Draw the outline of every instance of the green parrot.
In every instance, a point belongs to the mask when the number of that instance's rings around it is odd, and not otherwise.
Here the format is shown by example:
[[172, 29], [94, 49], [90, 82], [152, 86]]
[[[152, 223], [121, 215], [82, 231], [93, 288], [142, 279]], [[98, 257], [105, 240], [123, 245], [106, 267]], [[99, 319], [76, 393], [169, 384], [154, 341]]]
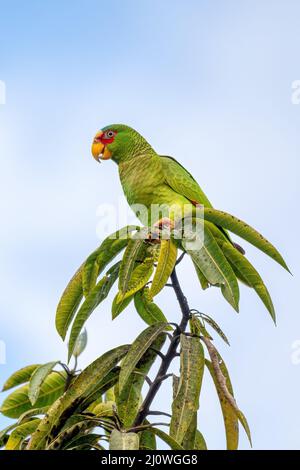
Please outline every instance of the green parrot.
[[[167, 207], [169, 217], [164, 217], [163, 221], [167, 226], [168, 222], [173, 226], [176, 219], [188, 214], [189, 208], [192, 215], [194, 212], [194, 207], [198, 204], [208, 207], [212, 207], [210, 202], [192, 175], [179, 163], [172, 157], [158, 155], [146, 140], [135, 130], [125, 125], [117, 124], [105, 127], [95, 136], [92, 147], [92, 154], [97, 161], [111, 159], [118, 165], [120, 180], [129, 205], [135, 210], [138, 206], [144, 206], [147, 210], [145, 214], [137, 210], [137, 215], [143, 224], [150, 225], [152, 221], [150, 215], [151, 207], [158, 206]], [[154, 221], [159, 225], [160, 220]], [[221, 227], [220, 229], [224, 234], [225, 232]], [[238, 245], [239, 250], [243, 251]]]
[[[196, 209], [199, 205], [204, 206], [205, 230], [205, 253], [190, 253], [203, 289], [214, 284], [222, 288], [222, 292], [226, 299], [238, 310], [238, 296], [237, 279], [256, 290], [275, 320], [274, 308], [268, 292], [260, 276], [244, 255], [244, 250], [230, 239], [228, 231], [235, 233], [266, 253], [288, 270], [287, 266], [282, 257], [273, 245], [248, 225], [231, 215], [214, 209], [212, 205], [192, 175], [178, 162], [172, 157], [159, 155], [143, 137], [135, 130], [127, 125], [119, 124], [113, 124], [105, 127], [96, 134], [92, 144], [92, 155], [99, 162], [110, 159], [118, 165], [119, 175], [123, 190], [129, 204], [144, 225], [154, 225], [160, 228], [166, 225], [173, 229], [182, 217], [184, 207], [184, 216], [193, 217]], [[151, 210], [152, 206], [164, 206], [170, 209], [168, 214], [153, 221]], [[229, 278], [229, 293], [224, 286]], [[139, 207], [146, 207], [145, 211], [140, 211]]]

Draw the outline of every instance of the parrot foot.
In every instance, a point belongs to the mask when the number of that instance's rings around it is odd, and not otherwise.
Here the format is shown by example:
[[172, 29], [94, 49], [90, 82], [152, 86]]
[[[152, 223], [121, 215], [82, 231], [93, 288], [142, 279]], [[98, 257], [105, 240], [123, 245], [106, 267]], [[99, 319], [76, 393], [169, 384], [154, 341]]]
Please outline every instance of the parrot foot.
[[156, 227], [160, 229], [161, 230], [168, 228], [168, 229], [173, 230], [175, 226], [174, 222], [170, 219], [167, 217], [163, 217], [154, 224], [155, 229]]

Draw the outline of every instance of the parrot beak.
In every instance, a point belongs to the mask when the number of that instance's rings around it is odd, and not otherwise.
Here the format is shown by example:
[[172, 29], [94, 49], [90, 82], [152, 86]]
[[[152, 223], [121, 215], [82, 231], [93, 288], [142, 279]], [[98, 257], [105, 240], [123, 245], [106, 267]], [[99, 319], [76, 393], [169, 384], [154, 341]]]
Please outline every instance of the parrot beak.
[[102, 143], [101, 138], [103, 132], [101, 131], [96, 134], [96, 135], [93, 142], [91, 150], [93, 156], [100, 164], [101, 160], [107, 160], [111, 158], [112, 154], [111, 153], [107, 148], [107, 146]]

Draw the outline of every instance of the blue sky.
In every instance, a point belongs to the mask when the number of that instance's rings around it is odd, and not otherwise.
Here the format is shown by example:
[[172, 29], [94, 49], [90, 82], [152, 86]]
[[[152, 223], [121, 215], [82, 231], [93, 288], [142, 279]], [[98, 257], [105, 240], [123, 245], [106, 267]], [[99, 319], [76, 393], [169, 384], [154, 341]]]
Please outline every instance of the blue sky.
[[[277, 310], [278, 326], [274, 327], [258, 297], [242, 286], [240, 315], [235, 314], [216, 290], [201, 292], [189, 262], [182, 263], [179, 274], [191, 306], [214, 316], [231, 339], [230, 349], [216, 341], [230, 370], [237, 400], [250, 422], [255, 449], [300, 448], [300, 419], [299, 406], [300, 366], [292, 362], [292, 345], [300, 336], [300, 319], [298, 302], [299, 270], [299, 141], [300, 107], [291, 103], [292, 82], [300, 79], [299, 61], [300, 39], [300, 4], [295, 0], [196, 1], [156, 0], [90, 1], [2, 1], [0, 20], [0, 79], [6, 83], [6, 105], [0, 105], [1, 211], [1, 322], [0, 339], [6, 343], [6, 364], [0, 366], [1, 383], [14, 370], [27, 364], [66, 357], [66, 349], [55, 331], [54, 318], [57, 301], [67, 281], [82, 261], [100, 242], [97, 236], [97, 207], [102, 203], [117, 205], [122, 195], [115, 164], [108, 162], [99, 166], [90, 156], [90, 141], [97, 129], [114, 122], [123, 122], [138, 129], [160, 153], [173, 155], [192, 172], [216, 207], [235, 214], [257, 228], [279, 248], [294, 274], [292, 278], [272, 261], [246, 244], [247, 254], [269, 286]], [[82, 366], [113, 346], [133, 340], [143, 326], [131, 307], [112, 324], [108, 300], [93, 315], [88, 323], [89, 345], [82, 357]], [[206, 375], [199, 423], [210, 448], [224, 448], [224, 433], [218, 402]], [[175, 299], [163, 293], [157, 300], [171, 320], [179, 319]], [[241, 448], [249, 447], [241, 431]], [[162, 407], [168, 406], [163, 392], [160, 397]]]

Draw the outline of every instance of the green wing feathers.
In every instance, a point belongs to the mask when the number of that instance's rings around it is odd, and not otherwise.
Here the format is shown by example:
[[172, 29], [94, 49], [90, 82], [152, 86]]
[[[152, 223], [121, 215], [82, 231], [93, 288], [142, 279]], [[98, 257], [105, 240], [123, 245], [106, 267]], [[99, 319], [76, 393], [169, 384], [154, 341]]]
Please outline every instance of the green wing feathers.
[[178, 162], [174, 158], [167, 156], [161, 156], [162, 166], [163, 164], [163, 170], [166, 182], [174, 191], [186, 197], [188, 200], [202, 204], [207, 207], [212, 207], [210, 202], [196, 181], [190, 173]]

